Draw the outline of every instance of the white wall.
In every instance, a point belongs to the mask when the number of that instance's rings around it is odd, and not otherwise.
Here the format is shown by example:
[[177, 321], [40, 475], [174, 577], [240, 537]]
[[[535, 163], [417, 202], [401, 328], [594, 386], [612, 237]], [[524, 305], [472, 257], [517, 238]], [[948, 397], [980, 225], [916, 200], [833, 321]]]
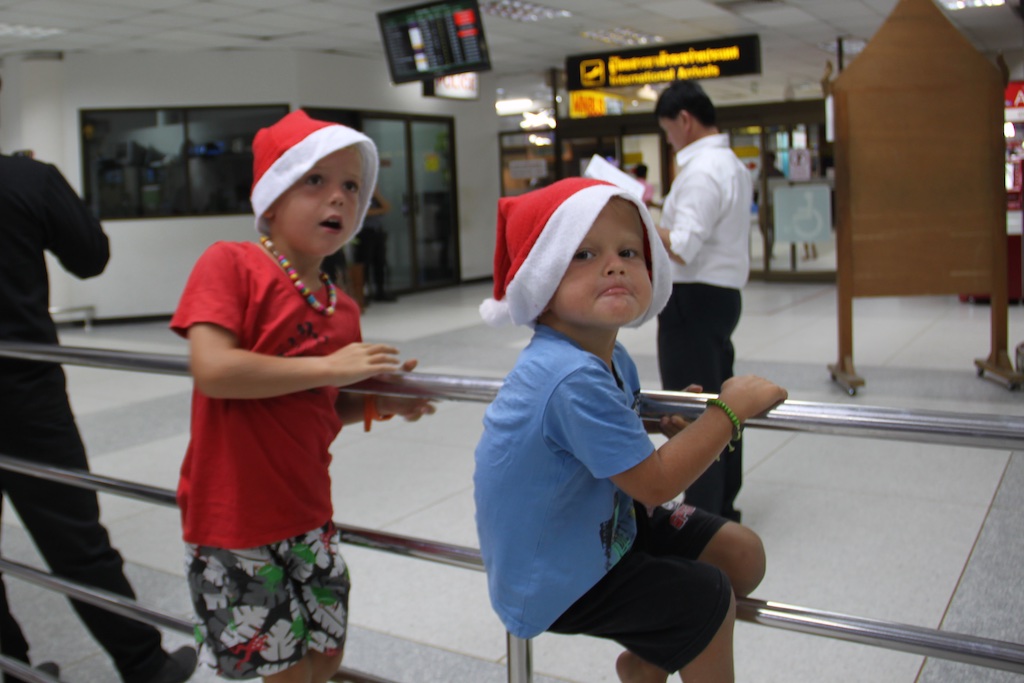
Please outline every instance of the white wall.
[[[6, 58], [2, 70], [4, 85], [0, 103], [0, 148], [7, 152], [30, 147], [39, 159], [56, 164], [75, 188], [81, 192], [80, 109], [261, 104], [332, 107], [398, 113], [419, 113], [454, 117], [460, 227], [461, 268], [464, 280], [491, 275], [496, 204], [500, 191], [497, 131], [498, 122], [489, 93], [495, 91], [491, 77], [482, 73], [480, 101], [458, 102], [422, 97], [419, 83], [392, 87], [384, 61], [290, 51], [227, 52], [78, 55], [59, 61], [22, 61]], [[254, 235], [251, 216], [104, 221], [104, 228], [111, 240], [111, 261], [103, 275], [83, 282], [70, 277], [51, 260], [51, 304], [57, 306], [95, 305], [100, 318], [171, 314], [196, 257], [215, 240], [251, 240]]]

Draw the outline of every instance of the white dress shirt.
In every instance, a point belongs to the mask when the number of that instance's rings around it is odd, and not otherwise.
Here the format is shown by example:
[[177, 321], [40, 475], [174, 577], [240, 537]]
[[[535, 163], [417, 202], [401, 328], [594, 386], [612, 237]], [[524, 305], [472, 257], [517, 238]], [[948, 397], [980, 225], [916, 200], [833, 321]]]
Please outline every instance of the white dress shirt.
[[685, 261], [685, 266], [672, 261], [673, 282], [697, 282], [723, 287], [742, 289], [749, 277], [749, 235], [751, 223], [752, 175], [730, 148], [727, 134], [721, 133], [701, 138], [680, 150], [676, 156], [678, 171], [662, 209], [662, 227], [671, 230], [671, 250]]

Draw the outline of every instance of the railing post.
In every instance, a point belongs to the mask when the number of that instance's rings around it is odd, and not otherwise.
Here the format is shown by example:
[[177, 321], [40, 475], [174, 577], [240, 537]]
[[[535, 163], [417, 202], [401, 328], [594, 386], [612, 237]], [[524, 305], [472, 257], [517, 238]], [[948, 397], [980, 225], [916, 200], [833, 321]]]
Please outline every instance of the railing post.
[[532, 641], [521, 639], [508, 633], [507, 638], [508, 683], [532, 683], [533, 678], [532, 663]]

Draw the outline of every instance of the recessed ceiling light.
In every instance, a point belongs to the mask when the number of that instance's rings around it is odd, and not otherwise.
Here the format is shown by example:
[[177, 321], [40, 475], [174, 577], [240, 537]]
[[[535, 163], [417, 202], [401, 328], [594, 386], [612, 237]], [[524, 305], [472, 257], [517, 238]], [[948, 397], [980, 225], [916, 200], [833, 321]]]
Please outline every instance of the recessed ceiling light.
[[570, 11], [546, 6], [530, 2], [522, 2], [518, 0], [499, 0], [481, 4], [481, 11], [485, 14], [522, 22], [534, 22], [542, 20], [569, 17], [573, 16]]
[[496, 101], [495, 106], [496, 111], [499, 116], [503, 116], [517, 114], [521, 114], [525, 111], [529, 110], [533, 108], [533, 100], [530, 98], [515, 98], [511, 99], [503, 99]]
[[613, 29], [598, 31], [586, 31], [582, 33], [583, 37], [605, 43], [619, 45], [644, 45], [664, 42], [664, 38], [656, 35], [643, 33], [627, 28], [615, 28]]

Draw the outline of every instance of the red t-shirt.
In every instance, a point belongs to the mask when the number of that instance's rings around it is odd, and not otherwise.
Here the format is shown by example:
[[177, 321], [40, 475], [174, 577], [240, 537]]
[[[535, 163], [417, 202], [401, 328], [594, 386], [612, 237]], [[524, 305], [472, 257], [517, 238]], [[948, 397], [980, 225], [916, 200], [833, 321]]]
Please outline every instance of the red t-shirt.
[[[234, 549], [266, 545], [315, 529], [332, 519], [329, 446], [342, 426], [333, 406], [339, 389], [325, 387], [266, 399], [212, 399], [193, 388], [190, 442], [182, 466], [177, 495], [185, 542]], [[326, 316], [314, 310], [297, 291], [283, 270], [254, 243], [214, 243], [195, 264], [170, 325], [175, 332], [186, 337], [188, 328], [197, 323], [213, 323], [234, 333], [242, 350], [287, 357], [325, 355], [361, 338], [358, 305], [339, 290], [335, 315]], [[321, 302], [327, 304], [326, 286], [316, 293]]]

